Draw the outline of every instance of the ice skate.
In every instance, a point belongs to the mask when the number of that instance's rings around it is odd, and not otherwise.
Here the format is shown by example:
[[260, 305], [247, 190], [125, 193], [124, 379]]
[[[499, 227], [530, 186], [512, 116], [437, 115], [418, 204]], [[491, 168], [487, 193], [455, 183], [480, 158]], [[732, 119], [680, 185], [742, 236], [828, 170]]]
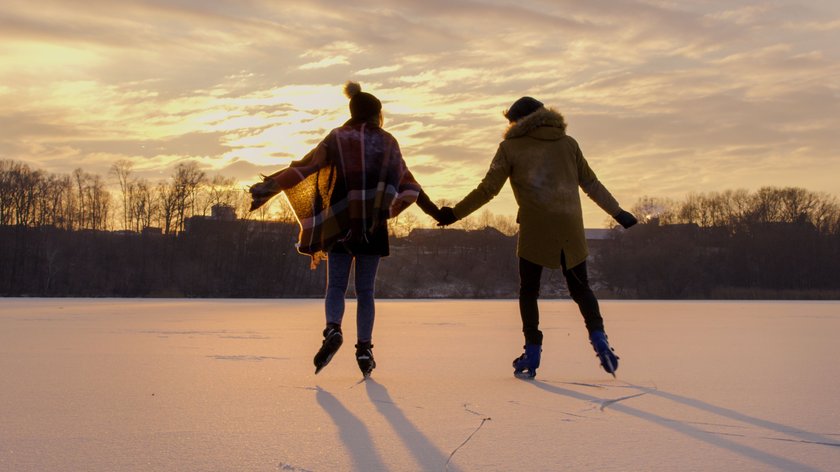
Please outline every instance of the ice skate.
[[362, 373], [365, 378], [369, 377], [372, 371], [377, 366], [372, 353], [373, 345], [369, 342], [360, 343], [356, 344], [356, 357], [358, 365]]
[[609, 344], [606, 334], [602, 331], [594, 331], [590, 336], [590, 341], [600, 361], [601, 365], [605, 371], [611, 374], [615, 377], [615, 372], [618, 367], [618, 361], [619, 357], [615, 355], [613, 348]]
[[514, 376], [521, 379], [528, 379], [536, 377], [536, 369], [540, 366], [541, 352], [541, 345], [533, 344], [524, 345], [525, 352], [513, 361], [514, 372]]
[[334, 325], [329, 325], [323, 330], [324, 339], [321, 347], [314, 358], [314, 362], [316, 369], [314, 374], [318, 374], [331, 360], [334, 355], [343, 343], [343, 338], [340, 326]]

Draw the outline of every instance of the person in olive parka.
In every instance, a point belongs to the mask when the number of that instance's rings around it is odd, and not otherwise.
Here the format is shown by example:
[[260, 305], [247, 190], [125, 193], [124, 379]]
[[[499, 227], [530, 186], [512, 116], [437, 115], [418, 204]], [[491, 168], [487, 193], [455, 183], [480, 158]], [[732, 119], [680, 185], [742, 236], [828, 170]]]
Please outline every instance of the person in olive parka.
[[562, 269], [571, 296], [578, 305], [588, 331], [590, 341], [606, 371], [614, 375], [618, 365], [618, 358], [608, 343], [597, 299], [589, 286], [586, 264], [588, 252], [584, 230], [579, 187], [601, 208], [626, 229], [637, 223], [637, 219], [622, 208], [589, 166], [576, 140], [566, 133], [566, 122], [560, 113], [531, 97], [521, 97], [503, 114], [509, 120], [509, 126], [484, 178], [479, 185], [454, 207], [445, 207], [440, 210], [439, 224], [447, 225], [467, 216], [488, 202], [498, 193], [509, 178], [518, 207], [517, 220], [520, 226], [517, 253], [519, 260], [520, 290], [519, 303], [525, 341], [525, 352], [513, 362], [514, 374], [521, 378], [533, 378], [540, 363], [543, 335], [539, 328], [538, 298], [543, 267]]

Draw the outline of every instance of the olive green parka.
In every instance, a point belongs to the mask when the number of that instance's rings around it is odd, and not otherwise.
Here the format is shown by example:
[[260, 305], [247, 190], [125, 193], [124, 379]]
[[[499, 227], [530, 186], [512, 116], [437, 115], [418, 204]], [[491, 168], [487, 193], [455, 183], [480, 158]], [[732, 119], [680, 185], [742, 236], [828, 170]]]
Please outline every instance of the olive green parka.
[[565, 268], [572, 268], [586, 260], [588, 253], [583, 224], [579, 187], [600, 207], [612, 217], [621, 211], [619, 204], [597, 178], [585, 159], [577, 142], [565, 133], [566, 124], [562, 115], [552, 109], [541, 108], [510, 125], [482, 182], [452, 209], [456, 217], [463, 218], [475, 211], [496, 196], [509, 178], [514, 195], [519, 207], [517, 218], [520, 228], [517, 250], [517, 256], [551, 269], [561, 267], [561, 255], [565, 255]]

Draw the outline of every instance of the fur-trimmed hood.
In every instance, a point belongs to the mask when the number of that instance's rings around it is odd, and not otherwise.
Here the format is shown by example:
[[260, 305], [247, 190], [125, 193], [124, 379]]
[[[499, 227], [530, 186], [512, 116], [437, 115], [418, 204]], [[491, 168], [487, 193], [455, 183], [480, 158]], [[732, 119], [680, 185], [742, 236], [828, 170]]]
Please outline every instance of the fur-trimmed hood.
[[527, 135], [532, 131], [541, 127], [549, 127], [559, 129], [561, 135], [565, 134], [566, 124], [564, 117], [558, 112], [552, 108], [541, 108], [536, 111], [528, 115], [520, 120], [510, 124], [504, 134], [505, 139], [515, 138]]

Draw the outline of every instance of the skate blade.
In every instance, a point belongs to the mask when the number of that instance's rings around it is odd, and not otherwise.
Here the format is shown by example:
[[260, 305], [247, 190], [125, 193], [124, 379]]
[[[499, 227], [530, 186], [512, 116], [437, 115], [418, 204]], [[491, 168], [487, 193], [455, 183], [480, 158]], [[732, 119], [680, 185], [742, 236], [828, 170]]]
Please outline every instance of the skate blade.
[[322, 369], [328, 365], [332, 358], [333, 358], [334, 354], [332, 354], [326, 358], [322, 364], [318, 365], [316, 363], [316, 368], [315, 372], [316, 376]]
[[535, 378], [536, 374], [536, 372], [524, 371], [514, 371], [514, 376], [519, 379], [528, 380]]
[[602, 366], [606, 371], [614, 377], [614, 379], [617, 379], [615, 372], [616, 370], [610, 358], [606, 356], [603, 360], [605, 365]]

